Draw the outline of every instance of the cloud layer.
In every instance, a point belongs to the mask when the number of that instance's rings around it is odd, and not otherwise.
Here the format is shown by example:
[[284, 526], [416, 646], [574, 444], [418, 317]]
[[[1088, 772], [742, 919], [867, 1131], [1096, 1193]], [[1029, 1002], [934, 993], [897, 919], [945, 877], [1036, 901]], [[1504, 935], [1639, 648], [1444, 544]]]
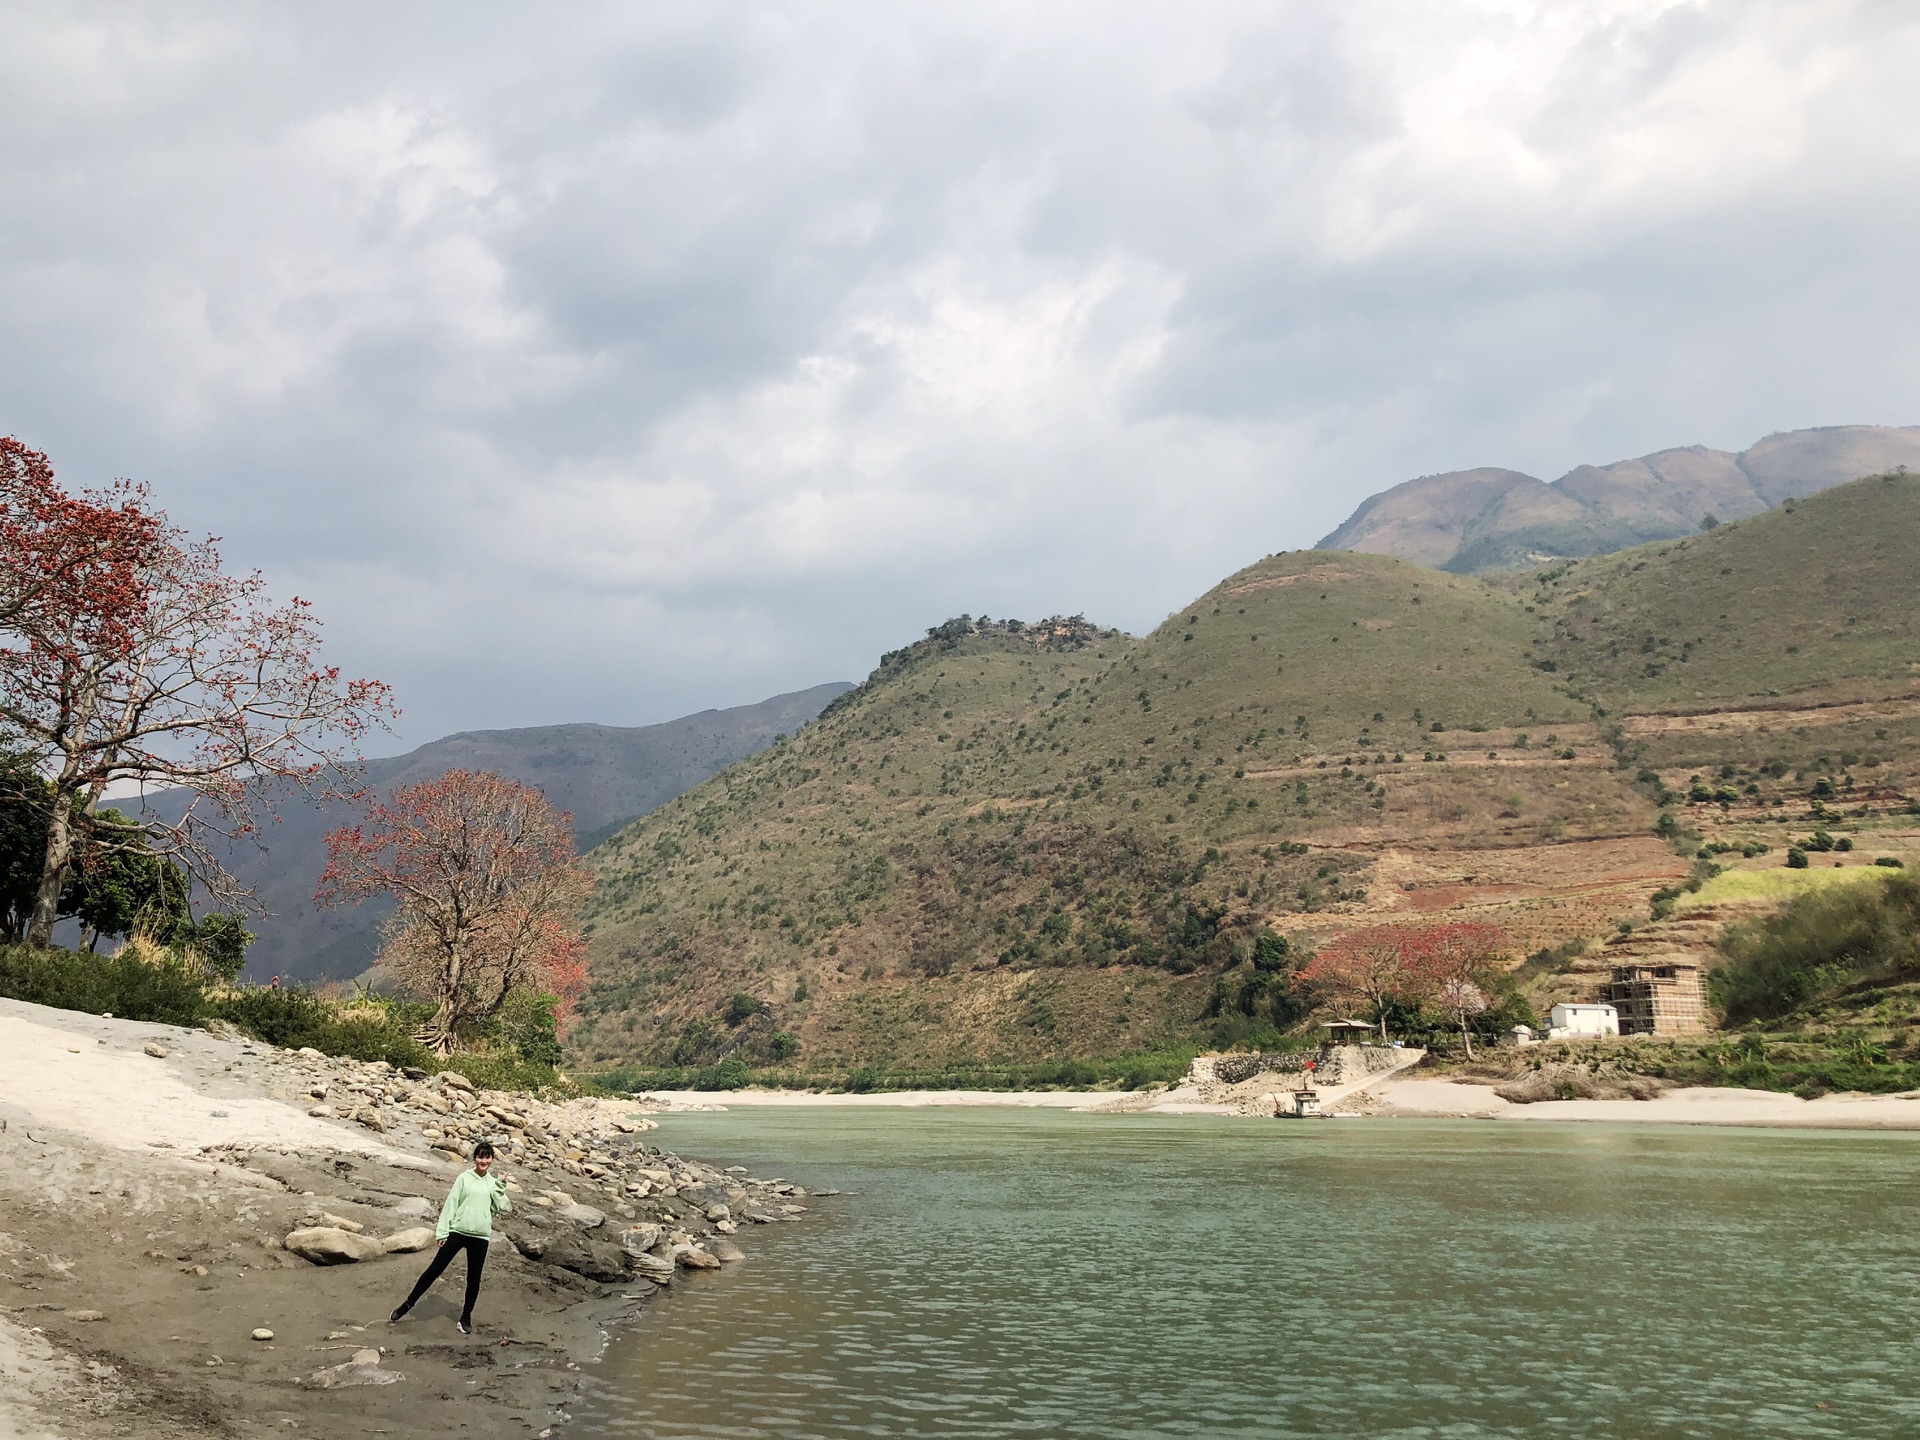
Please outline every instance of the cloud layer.
[[1491, 463], [1541, 474], [1693, 441], [1737, 448], [1771, 430], [1834, 422], [1919, 422], [1914, 232], [1920, 136], [1907, 118], [1920, 15], [1895, 4], [1344, 3], [1274, 5], [385, 7], [10, 6], [0, 18], [0, 168], [11, 203], [0, 231], [0, 427], [52, 452], [68, 479], [146, 478], [183, 522], [224, 535], [229, 556], [316, 600], [334, 660], [399, 685], [408, 742], [454, 729], [586, 719], [632, 724], [866, 671], [877, 654], [956, 610], [1030, 616], [1061, 609], [1141, 630], [1240, 563], [1315, 540], [1369, 493], [1417, 473]]

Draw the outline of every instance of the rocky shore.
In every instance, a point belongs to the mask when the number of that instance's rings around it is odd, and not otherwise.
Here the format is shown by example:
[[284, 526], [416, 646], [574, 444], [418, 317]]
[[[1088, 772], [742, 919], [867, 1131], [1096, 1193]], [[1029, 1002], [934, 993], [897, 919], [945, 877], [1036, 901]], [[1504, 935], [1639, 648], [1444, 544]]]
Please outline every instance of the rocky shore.
[[[674, 1156], [647, 1142], [655, 1123], [629, 1101], [546, 1101], [524, 1093], [479, 1090], [462, 1078], [281, 1050], [244, 1039], [0, 1002], [0, 1434], [56, 1440], [275, 1433], [314, 1436], [544, 1434], [563, 1418], [582, 1365], [661, 1288], [744, 1258], [736, 1234], [795, 1221], [808, 1213], [802, 1187]], [[425, 1260], [440, 1199], [477, 1139], [493, 1142], [514, 1208], [497, 1224], [473, 1337], [456, 1330], [462, 1262], [397, 1326], [385, 1321]]]

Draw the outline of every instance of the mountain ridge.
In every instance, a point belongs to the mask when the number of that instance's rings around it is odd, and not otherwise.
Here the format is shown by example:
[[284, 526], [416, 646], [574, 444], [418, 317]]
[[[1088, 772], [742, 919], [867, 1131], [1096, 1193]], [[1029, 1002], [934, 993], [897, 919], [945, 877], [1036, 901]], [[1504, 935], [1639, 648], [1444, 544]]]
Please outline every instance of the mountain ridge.
[[[849, 682], [830, 682], [744, 706], [709, 709], [648, 726], [624, 727], [584, 722], [510, 729], [455, 732], [400, 755], [366, 760], [366, 781], [377, 793], [435, 778], [453, 768], [491, 770], [541, 789], [558, 809], [571, 813], [583, 850], [715, 772], [760, 748], [778, 734], [795, 731], [850, 687]], [[311, 896], [325, 864], [325, 833], [357, 818], [356, 807], [340, 804], [319, 807], [289, 799], [278, 806], [280, 821], [268, 827], [263, 844], [236, 844], [225, 857], [229, 869], [267, 907], [268, 915], [248, 921], [259, 937], [249, 952], [248, 974], [257, 980], [276, 975], [306, 983], [350, 978], [367, 968], [378, 945], [377, 927], [387, 911], [379, 905], [330, 910], [316, 909]], [[147, 807], [165, 813], [170, 797], [151, 796]]]
[[1847, 425], [1772, 433], [1739, 453], [1684, 445], [1601, 466], [1580, 465], [1550, 483], [1516, 470], [1488, 467], [1418, 477], [1372, 495], [1314, 548], [1384, 554], [1455, 573], [1476, 574], [1598, 554], [1695, 533], [1710, 519], [1720, 523], [1761, 513], [1792, 496], [1804, 496], [1871, 474], [1920, 465], [1920, 427]]

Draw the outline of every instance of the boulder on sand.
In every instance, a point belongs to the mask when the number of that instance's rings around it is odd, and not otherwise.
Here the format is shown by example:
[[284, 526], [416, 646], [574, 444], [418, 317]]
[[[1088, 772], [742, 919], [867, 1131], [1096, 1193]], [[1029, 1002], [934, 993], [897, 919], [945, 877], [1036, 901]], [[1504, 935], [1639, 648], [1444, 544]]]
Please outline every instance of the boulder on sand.
[[532, 1235], [517, 1231], [511, 1236], [512, 1242], [522, 1255], [602, 1283], [616, 1283], [629, 1277], [630, 1258], [619, 1246], [603, 1241], [593, 1240], [576, 1231], [564, 1231], [551, 1235]]
[[404, 1229], [389, 1235], [380, 1242], [385, 1253], [413, 1253], [426, 1250], [434, 1245], [436, 1240], [434, 1227], [418, 1226]]
[[293, 1231], [285, 1237], [283, 1244], [286, 1250], [315, 1264], [326, 1265], [353, 1263], [373, 1258], [385, 1253], [382, 1242], [378, 1239], [329, 1226], [320, 1226]]
[[364, 1385], [377, 1385], [394, 1383], [403, 1378], [400, 1373], [380, 1368], [380, 1351], [368, 1348], [357, 1351], [349, 1361], [313, 1372], [305, 1383], [310, 1388], [325, 1389]]
[[562, 1206], [556, 1210], [557, 1216], [585, 1229], [595, 1229], [605, 1224], [606, 1214], [594, 1207], [582, 1204], [574, 1203]]

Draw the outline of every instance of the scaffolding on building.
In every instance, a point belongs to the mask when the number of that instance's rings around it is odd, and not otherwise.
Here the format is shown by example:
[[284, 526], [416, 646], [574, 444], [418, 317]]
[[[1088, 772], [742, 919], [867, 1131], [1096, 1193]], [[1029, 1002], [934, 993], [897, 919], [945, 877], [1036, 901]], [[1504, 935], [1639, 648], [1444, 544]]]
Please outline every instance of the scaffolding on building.
[[1618, 1015], [1619, 1030], [1622, 1035], [1678, 1035], [1703, 1033], [1706, 1028], [1704, 1000], [1698, 966], [1676, 962], [1631, 965], [1614, 968], [1612, 982], [1603, 988], [1603, 1001], [1613, 1005]]

